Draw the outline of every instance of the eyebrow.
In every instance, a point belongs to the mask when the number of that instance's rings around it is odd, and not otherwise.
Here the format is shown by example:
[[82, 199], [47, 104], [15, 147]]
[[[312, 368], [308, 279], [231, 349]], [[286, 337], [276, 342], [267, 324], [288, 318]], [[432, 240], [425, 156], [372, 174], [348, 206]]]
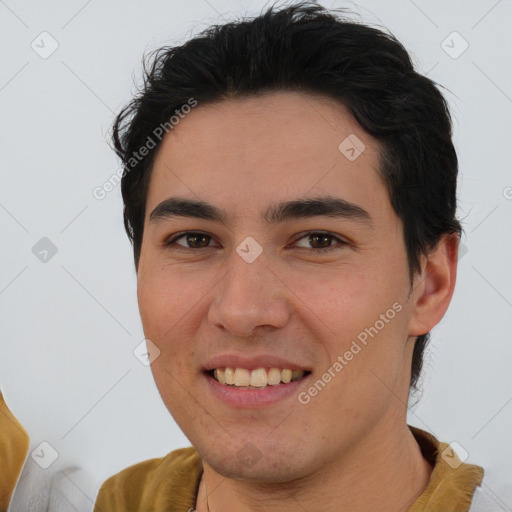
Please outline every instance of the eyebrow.
[[[273, 204], [260, 217], [266, 223], [271, 225], [293, 220], [321, 216], [334, 218], [354, 220], [373, 229], [373, 224], [370, 214], [359, 206], [338, 197], [326, 196], [294, 200]], [[229, 217], [226, 211], [206, 202], [177, 197], [170, 197], [157, 205], [151, 213], [149, 219], [150, 223], [175, 217], [195, 218], [217, 222], [229, 226]]]

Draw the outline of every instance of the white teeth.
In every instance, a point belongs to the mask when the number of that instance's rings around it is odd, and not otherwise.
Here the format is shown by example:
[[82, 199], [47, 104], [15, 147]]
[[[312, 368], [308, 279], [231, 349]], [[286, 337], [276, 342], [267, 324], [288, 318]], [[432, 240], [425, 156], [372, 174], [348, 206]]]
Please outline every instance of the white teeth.
[[[234, 384], [234, 370], [231, 368], [226, 368], [224, 372], [225, 380], [225, 384], [232, 385]], [[218, 369], [219, 374], [223, 373], [221, 369]], [[220, 383], [220, 378], [219, 381]]]
[[225, 376], [225, 372], [220, 371], [217, 369], [214, 370], [214, 375], [217, 380], [222, 384], [225, 384], [226, 382]]
[[270, 368], [267, 374], [266, 368], [260, 368], [249, 370], [242, 368], [227, 368], [218, 368], [214, 370], [214, 377], [222, 384], [240, 387], [249, 387], [262, 388], [268, 385], [277, 385], [281, 382], [286, 383], [300, 379], [306, 374], [301, 370], [295, 370], [274, 368]]
[[250, 382], [250, 386], [255, 387], [263, 387], [267, 386], [267, 373], [265, 369], [263, 368], [259, 368], [251, 371]]
[[268, 384], [271, 385], [276, 385], [280, 383], [281, 379], [281, 371], [277, 368], [270, 368], [269, 372], [268, 373]]
[[281, 373], [281, 379], [284, 383], [288, 383], [291, 381], [292, 371], [288, 369], [283, 369]]
[[234, 374], [234, 385], [239, 387], [244, 386], [249, 386], [250, 384], [250, 375], [248, 370], [241, 368], [236, 368]]

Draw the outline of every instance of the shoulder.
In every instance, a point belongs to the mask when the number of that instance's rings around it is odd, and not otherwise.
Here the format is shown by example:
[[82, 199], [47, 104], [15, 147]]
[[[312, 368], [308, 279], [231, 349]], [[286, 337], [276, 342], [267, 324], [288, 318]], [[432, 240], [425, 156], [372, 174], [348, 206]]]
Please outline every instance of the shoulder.
[[185, 474], [196, 467], [200, 459], [196, 450], [192, 447], [187, 447], [172, 451], [162, 458], [155, 458], [140, 462], [126, 468], [114, 475], [108, 478], [102, 486], [114, 488], [139, 481], [151, 480], [158, 476], [163, 475], [169, 476], [170, 474], [177, 475]]
[[202, 463], [199, 455], [193, 446], [172, 451], [164, 457], [151, 459], [130, 466], [110, 477], [101, 486], [95, 504], [94, 512], [103, 512], [137, 510], [141, 507], [158, 502], [159, 496], [166, 496], [180, 494], [188, 495], [194, 492], [202, 470]]
[[29, 436], [24, 428], [11, 411], [5, 401], [2, 393], [0, 390], [0, 463], [1, 467], [0, 490], [0, 510], [6, 510], [26, 459], [29, 447]]

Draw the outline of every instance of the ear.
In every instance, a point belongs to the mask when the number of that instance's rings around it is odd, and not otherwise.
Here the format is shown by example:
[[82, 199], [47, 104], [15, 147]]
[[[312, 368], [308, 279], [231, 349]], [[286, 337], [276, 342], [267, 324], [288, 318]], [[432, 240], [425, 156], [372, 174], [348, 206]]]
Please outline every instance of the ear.
[[428, 332], [440, 322], [447, 310], [453, 294], [456, 279], [459, 243], [459, 236], [455, 233], [443, 235], [436, 246], [428, 255], [423, 257], [421, 272], [417, 274], [414, 281], [411, 302], [412, 313], [409, 326], [409, 336], [419, 336]]

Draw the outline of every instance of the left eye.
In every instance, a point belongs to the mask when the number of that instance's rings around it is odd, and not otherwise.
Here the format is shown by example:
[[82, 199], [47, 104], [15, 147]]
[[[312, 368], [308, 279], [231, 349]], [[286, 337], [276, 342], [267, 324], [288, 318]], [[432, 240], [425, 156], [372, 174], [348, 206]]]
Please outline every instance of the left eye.
[[[321, 232], [310, 232], [297, 239], [294, 243], [297, 244], [297, 242], [304, 239], [309, 239], [306, 243], [314, 245], [320, 245], [323, 247], [301, 247], [299, 248], [311, 249], [315, 252], [324, 252], [338, 248], [347, 244], [348, 243], [331, 233]], [[210, 242], [213, 238], [211, 236], [204, 233], [196, 232], [187, 232], [176, 236], [165, 242], [165, 247], [170, 247], [175, 244], [184, 249], [198, 249], [210, 247]], [[185, 237], [185, 243], [189, 245], [188, 247], [176, 242]], [[330, 245], [333, 240], [337, 241], [338, 245]]]
[[[308, 239], [307, 243], [325, 245], [322, 247], [314, 247], [314, 249], [317, 249], [316, 252], [323, 252], [335, 249], [347, 244], [347, 243], [334, 235], [329, 233], [319, 232], [312, 232], [305, 235], [298, 239], [295, 243], [296, 243], [300, 240], [307, 238]], [[333, 240], [339, 241], [337, 245], [331, 245], [329, 242]]]

